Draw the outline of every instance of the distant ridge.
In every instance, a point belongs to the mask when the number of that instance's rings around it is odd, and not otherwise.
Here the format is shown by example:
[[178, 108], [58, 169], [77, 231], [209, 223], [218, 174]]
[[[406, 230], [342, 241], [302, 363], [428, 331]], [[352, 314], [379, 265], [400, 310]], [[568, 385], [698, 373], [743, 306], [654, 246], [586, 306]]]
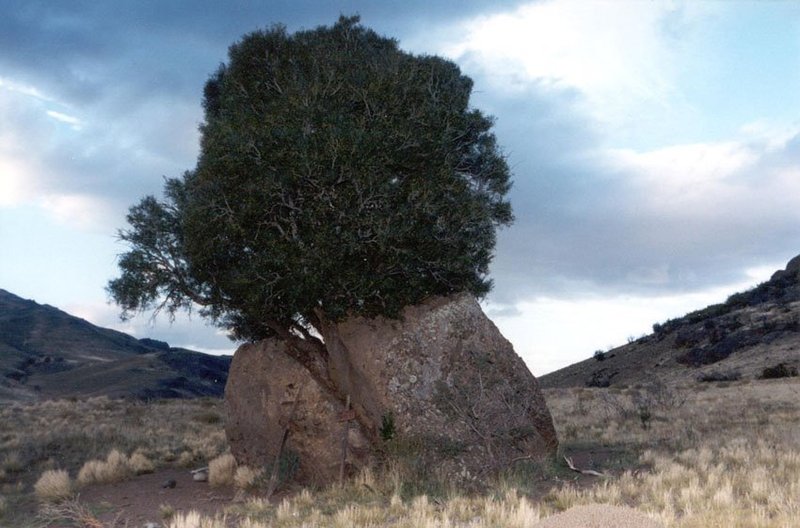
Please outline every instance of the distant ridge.
[[540, 377], [539, 381], [544, 388], [573, 387], [594, 387], [632, 385], [658, 380], [664, 382], [693, 383], [705, 381], [731, 381], [739, 379], [756, 379], [777, 374], [792, 375], [800, 371], [800, 255], [789, 261], [785, 269], [776, 271], [769, 280], [747, 291], [731, 295], [725, 303], [710, 306], [675, 319], [653, 325], [654, 332], [630, 343]]
[[41, 305], [31, 300], [23, 299], [0, 288], [0, 401], [28, 401], [52, 398], [104, 396], [145, 399], [152, 398], [185, 398], [201, 396], [222, 396], [231, 359], [227, 356], [214, 356], [184, 349], [170, 347], [167, 343], [150, 339], [137, 339], [124, 333], [100, 327], [48, 305]]

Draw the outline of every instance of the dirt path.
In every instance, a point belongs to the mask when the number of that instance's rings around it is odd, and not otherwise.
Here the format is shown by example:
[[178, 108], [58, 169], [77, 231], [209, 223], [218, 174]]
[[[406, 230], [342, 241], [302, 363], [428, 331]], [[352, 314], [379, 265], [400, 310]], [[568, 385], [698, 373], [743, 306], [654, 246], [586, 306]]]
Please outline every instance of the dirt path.
[[566, 511], [547, 518], [534, 525], [533, 528], [663, 528], [663, 526], [640, 512], [631, 508], [595, 504], [573, 507]]
[[[143, 526], [148, 522], [162, 524], [163, 520], [162, 506], [169, 507], [176, 513], [194, 510], [212, 516], [233, 502], [235, 491], [231, 488], [212, 488], [205, 482], [194, 482], [190, 473], [184, 469], [165, 469], [152, 474], [143, 475], [118, 483], [89, 486], [80, 491], [80, 501], [98, 512], [98, 518], [102, 521], [110, 523], [114, 521], [124, 526], [127, 521], [129, 526]], [[168, 480], [174, 480], [176, 485], [172, 488], [162, 486]]]

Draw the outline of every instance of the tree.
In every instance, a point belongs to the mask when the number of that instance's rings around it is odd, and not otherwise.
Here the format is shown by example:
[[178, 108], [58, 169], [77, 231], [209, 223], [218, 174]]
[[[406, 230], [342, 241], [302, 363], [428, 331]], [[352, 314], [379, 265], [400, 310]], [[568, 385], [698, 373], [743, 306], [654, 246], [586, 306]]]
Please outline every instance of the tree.
[[473, 82], [451, 62], [435, 56], [415, 56], [400, 50], [397, 43], [361, 26], [358, 17], [341, 17], [335, 25], [289, 34], [282, 25], [247, 35], [229, 49], [229, 60], [205, 83], [200, 154], [195, 169], [166, 182], [163, 201], [149, 195], [131, 208], [127, 217], [130, 227], [119, 234], [131, 248], [119, 260], [121, 275], [108, 284], [108, 291], [127, 317], [141, 311], [166, 309], [170, 314], [196, 306], [217, 324], [231, 330], [233, 338], [253, 340], [273, 336], [286, 340], [295, 355], [313, 372], [322, 368], [326, 350], [312, 329], [324, 334], [324, 325], [350, 315], [396, 315], [402, 307], [435, 295], [466, 291], [482, 296], [492, 287], [487, 275], [496, 240], [496, 227], [512, 223], [511, 207], [505, 197], [511, 185], [508, 167], [491, 131], [492, 120], [468, 105]]

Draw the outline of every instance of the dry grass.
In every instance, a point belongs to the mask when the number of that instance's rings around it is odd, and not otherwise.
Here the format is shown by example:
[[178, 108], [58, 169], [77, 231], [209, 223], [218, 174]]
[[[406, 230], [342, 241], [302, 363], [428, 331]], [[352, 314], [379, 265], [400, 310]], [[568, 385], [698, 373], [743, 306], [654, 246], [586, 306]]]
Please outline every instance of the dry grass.
[[585, 443], [622, 446], [640, 454], [637, 462], [647, 469], [637, 472], [627, 471], [615, 478], [583, 491], [569, 485], [553, 491], [547, 499], [559, 508], [594, 502], [633, 505], [659, 519], [668, 527], [691, 528], [713, 526], [786, 528], [800, 526], [800, 416], [800, 381], [791, 379], [778, 381], [740, 382], [679, 388], [686, 400], [683, 406], [650, 405], [653, 417], [647, 430], [635, 416], [633, 403], [641, 389], [614, 390], [600, 389], [548, 390], [548, 400], [567, 448]]
[[63, 526], [63, 522], [68, 522], [70, 526], [76, 526], [82, 528], [113, 528], [117, 525], [113, 522], [110, 526], [100, 521], [87, 507], [76, 500], [67, 500], [57, 503], [49, 503], [44, 505], [40, 510], [37, 516], [40, 523], [35, 526], [52, 526], [50, 525]]
[[213, 487], [218, 487], [232, 485], [234, 482], [234, 477], [236, 472], [237, 466], [235, 458], [230, 454], [224, 454], [212, 460], [209, 464], [209, 475], [208, 482]]
[[212, 414], [222, 415], [222, 402], [216, 399], [166, 400], [147, 403], [133, 401], [113, 400], [102, 397], [80, 401], [64, 400], [25, 404], [0, 404], [0, 505], [0, 526], [17, 526], [28, 520], [35, 505], [33, 499], [33, 485], [45, 471], [62, 468], [75, 478], [86, 461], [97, 460], [107, 464], [109, 452], [114, 449], [122, 453], [132, 453], [126, 464], [135, 474], [175, 465], [201, 466], [228, 449], [221, 421], [207, 418]]
[[238, 489], [245, 490], [249, 490], [253, 489], [258, 481], [263, 475], [263, 470], [254, 470], [247, 466], [238, 466], [233, 478], [233, 483]]
[[67, 498], [72, 495], [72, 482], [67, 472], [63, 470], [47, 470], [41, 476], [34, 485], [34, 492], [38, 499], [43, 502], [57, 502]]
[[[630, 506], [671, 528], [729, 527], [734, 528], [800, 528], [800, 378], [752, 382], [709, 383], [673, 388], [640, 386], [622, 389], [557, 389], [545, 391], [566, 454], [601, 452], [613, 453], [594, 467], [612, 475], [606, 479], [584, 480], [580, 486], [569, 484], [574, 474], [560, 466], [538, 466], [533, 473], [508, 475], [483, 495], [465, 495], [441, 482], [423, 482], [405, 466], [391, 464], [377, 472], [366, 471], [348, 484], [312, 491], [298, 491], [277, 505], [255, 498], [228, 507], [226, 519], [203, 517], [193, 513], [177, 513], [168, 520], [172, 528], [237, 526], [251, 528], [349, 527], [436, 528], [531, 527], [540, 519], [576, 505], [595, 503]], [[142, 437], [142, 445], [124, 442], [118, 453], [134, 452], [127, 460], [129, 468], [137, 452], [157, 466], [178, 463], [182, 456], [201, 456], [200, 439], [190, 436], [198, 430], [221, 436], [221, 424], [206, 418], [208, 409], [195, 408], [179, 415], [173, 413], [170, 427], [187, 435], [187, 439], [165, 432], [159, 443]], [[236, 465], [231, 456], [222, 456], [209, 463], [211, 475], [243, 488], [258, 480], [257, 473]], [[5, 471], [14, 473], [28, 461], [25, 449], [2, 451], [5, 442], [0, 447]], [[109, 410], [94, 427], [100, 432], [118, 426], [124, 413]], [[162, 405], [152, 404], [139, 411], [141, 417], [157, 412]], [[214, 444], [212, 459], [227, 449], [223, 441]], [[541, 489], [543, 473], [550, 483], [550, 492]], [[53, 454], [54, 463], [65, 464]]]
[[128, 457], [116, 449], [112, 449], [105, 460], [90, 460], [83, 465], [78, 473], [77, 480], [78, 484], [82, 486], [98, 483], [108, 483], [121, 481], [133, 476], [153, 472], [155, 468], [154, 463], [138, 450]]
[[193, 417], [209, 413], [221, 413], [222, 401], [212, 399], [155, 401], [150, 403], [116, 400], [101, 397], [80, 401], [57, 400], [31, 404], [15, 404], [0, 406], [0, 423], [14, 425], [0, 430], [0, 467], [6, 481], [28, 476], [29, 482], [55, 463], [75, 472], [88, 460], [96, 459], [105, 460], [111, 448], [123, 453], [138, 453], [149, 460], [154, 467], [173, 465], [180, 459], [185, 465], [203, 464], [228, 449], [221, 422], [210, 423]]

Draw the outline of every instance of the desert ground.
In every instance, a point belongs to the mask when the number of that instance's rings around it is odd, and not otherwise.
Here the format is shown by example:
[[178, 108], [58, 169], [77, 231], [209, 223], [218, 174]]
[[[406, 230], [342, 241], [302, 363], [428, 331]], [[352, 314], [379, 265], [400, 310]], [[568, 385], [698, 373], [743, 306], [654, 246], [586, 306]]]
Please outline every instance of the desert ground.
[[[0, 406], [0, 526], [5, 527], [236, 527], [510, 527], [624, 526], [616, 515], [635, 520], [630, 526], [698, 527], [800, 527], [800, 377], [701, 383], [668, 386], [655, 382], [623, 387], [547, 389], [545, 394], [561, 439], [559, 460], [522, 460], [485, 489], [468, 492], [451, 487], [430, 468], [420, 468], [391, 448], [383, 466], [343, 484], [334, 483], [323, 489], [303, 489], [284, 482], [270, 498], [265, 495], [270, 473], [260, 468], [237, 467], [226, 451], [223, 404], [219, 399], [161, 400], [147, 403], [101, 398]], [[209, 482], [194, 482], [190, 470], [209, 466]], [[577, 473], [567, 466], [565, 455], [577, 469], [595, 471], [601, 475]]]

